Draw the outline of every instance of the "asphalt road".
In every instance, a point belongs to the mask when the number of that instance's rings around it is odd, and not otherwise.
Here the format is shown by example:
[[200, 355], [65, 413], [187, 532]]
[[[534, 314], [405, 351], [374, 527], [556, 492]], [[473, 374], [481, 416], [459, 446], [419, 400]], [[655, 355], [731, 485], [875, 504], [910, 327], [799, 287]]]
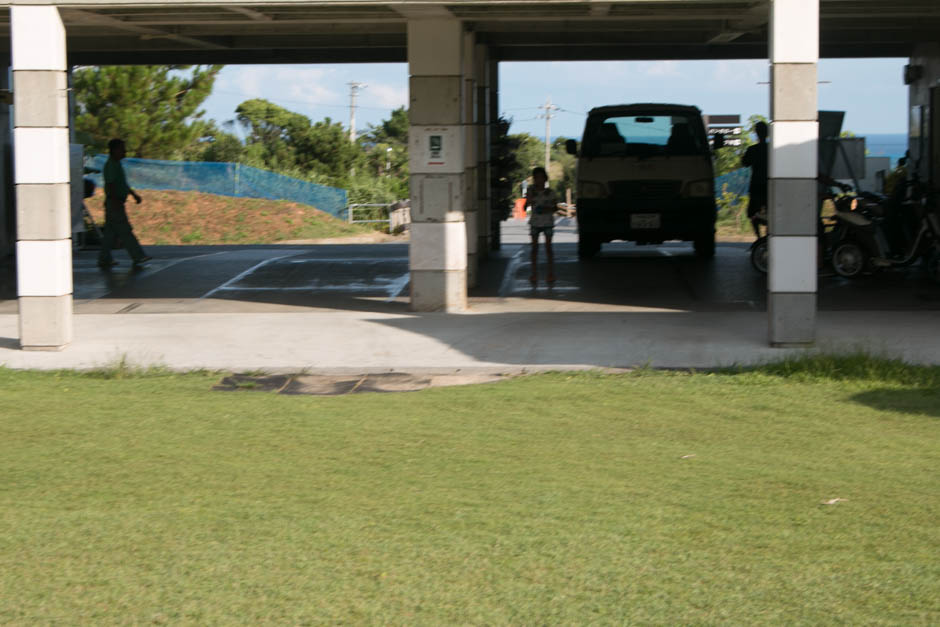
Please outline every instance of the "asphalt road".
[[[77, 251], [74, 258], [74, 297], [76, 313], [129, 313], [301, 311], [308, 308], [389, 312], [408, 310], [408, 246], [404, 244], [277, 246], [149, 246], [146, 251], [155, 258], [142, 269], [133, 269], [122, 251], [115, 254], [121, 265], [108, 272], [96, 268], [96, 250]], [[503, 249], [494, 252], [481, 264], [478, 285], [469, 291], [471, 308], [485, 308], [497, 302], [517, 308], [585, 311], [613, 308], [689, 311], [763, 311], [766, 307], [766, 280], [750, 267], [747, 242], [719, 242], [713, 260], [704, 261], [695, 257], [690, 244], [676, 243], [640, 247], [625, 243], [608, 243], [594, 260], [577, 260], [575, 225], [564, 220], [555, 228], [555, 284], [550, 288], [542, 281], [532, 289], [527, 226], [514, 220], [503, 224]], [[917, 266], [908, 269], [888, 270], [852, 282], [835, 276], [819, 276], [819, 310], [940, 310], [940, 287], [929, 282]], [[16, 312], [15, 271], [9, 262], [0, 267], [0, 313]], [[539, 272], [544, 279], [544, 248]]]

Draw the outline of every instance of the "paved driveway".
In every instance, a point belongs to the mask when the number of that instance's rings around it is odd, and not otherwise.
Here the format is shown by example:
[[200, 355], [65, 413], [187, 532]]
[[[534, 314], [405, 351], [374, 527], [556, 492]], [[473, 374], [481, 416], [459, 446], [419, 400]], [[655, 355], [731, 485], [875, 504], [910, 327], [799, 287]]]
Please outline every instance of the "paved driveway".
[[[116, 256], [123, 263], [108, 273], [96, 268], [96, 251], [77, 251], [74, 260], [74, 296], [76, 313], [225, 313], [295, 311], [318, 309], [394, 312], [408, 310], [408, 245], [392, 244], [284, 246], [147, 246], [154, 260], [141, 270], [132, 269], [121, 251]], [[763, 311], [766, 306], [766, 280], [749, 266], [747, 242], [719, 242], [714, 260], [702, 261], [695, 257], [690, 245], [678, 243], [641, 247], [623, 243], [609, 243], [595, 259], [585, 262], [576, 259], [576, 225], [563, 220], [556, 229], [556, 284], [550, 289], [542, 281], [534, 290], [529, 283], [530, 268], [527, 226], [516, 220], [503, 225], [503, 248], [481, 264], [478, 285], [470, 291], [471, 308], [486, 311], [498, 308], [513, 311], [669, 310], [674, 311]], [[824, 310], [940, 310], [940, 287], [928, 282], [918, 267], [903, 270], [890, 270], [852, 282], [832, 275], [819, 277], [819, 309]], [[15, 313], [15, 276], [10, 264], [0, 267], [0, 313]]]

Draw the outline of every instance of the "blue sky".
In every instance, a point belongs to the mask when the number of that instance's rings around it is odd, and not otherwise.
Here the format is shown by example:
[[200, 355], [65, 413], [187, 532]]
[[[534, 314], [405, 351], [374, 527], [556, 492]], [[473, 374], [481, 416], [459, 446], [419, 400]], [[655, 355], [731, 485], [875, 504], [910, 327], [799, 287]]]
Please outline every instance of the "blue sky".
[[[631, 102], [669, 102], [695, 105], [708, 114], [768, 115], [768, 63], [763, 60], [736, 61], [567, 62], [505, 63], [500, 64], [500, 111], [514, 119], [511, 131], [544, 136], [545, 122], [538, 107], [549, 98], [561, 109], [552, 120], [551, 136], [579, 137], [585, 114], [592, 106]], [[217, 80], [214, 91], [204, 106], [208, 116], [220, 122], [233, 119], [235, 106], [250, 98], [262, 97], [316, 120], [328, 117], [347, 125], [349, 117], [349, 82], [356, 81], [368, 84], [359, 94], [356, 127], [361, 130], [386, 118], [393, 108], [407, 104], [408, 92], [407, 64], [345, 64], [341, 65], [314, 65], [226, 66]], [[844, 127], [860, 135], [878, 133], [906, 133], [908, 91], [901, 79], [905, 59], [821, 60], [819, 66], [819, 108], [847, 111]]]

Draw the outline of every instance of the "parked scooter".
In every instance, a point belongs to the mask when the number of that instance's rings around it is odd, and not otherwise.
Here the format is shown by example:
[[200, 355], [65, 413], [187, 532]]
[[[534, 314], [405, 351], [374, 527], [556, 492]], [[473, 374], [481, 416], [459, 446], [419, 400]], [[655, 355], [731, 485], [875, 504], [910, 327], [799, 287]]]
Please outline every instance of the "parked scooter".
[[851, 278], [890, 267], [902, 267], [911, 265], [919, 260], [923, 260], [931, 279], [940, 283], [940, 221], [936, 199], [932, 199], [917, 186], [913, 184], [911, 198], [903, 202], [891, 202], [872, 195], [861, 195], [854, 210], [836, 212], [834, 219], [843, 225], [844, 232], [838, 244], [834, 247], [831, 262], [834, 271], [841, 276]]
[[[818, 231], [819, 245], [820, 265], [827, 263], [831, 258], [834, 250], [844, 237], [846, 229], [840, 221], [820, 218]], [[769, 245], [767, 232], [753, 242], [749, 250], [751, 264], [757, 271], [766, 274], [768, 270], [768, 251]], [[832, 194], [825, 196], [821, 200], [831, 200], [835, 205], [837, 211], [849, 211], [852, 203], [857, 197], [845, 194], [851, 190], [850, 186], [843, 185], [841, 187], [842, 195]], [[766, 210], [762, 209], [756, 216], [758, 225], [763, 225], [766, 230], [767, 221]]]
[[762, 225], [764, 228], [764, 234], [757, 238], [751, 245], [749, 251], [750, 262], [753, 268], [759, 272], [765, 274], [768, 272], [769, 257], [768, 250], [767, 216], [766, 207], [762, 207], [759, 212], [755, 215], [753, 221], [759, 230]]

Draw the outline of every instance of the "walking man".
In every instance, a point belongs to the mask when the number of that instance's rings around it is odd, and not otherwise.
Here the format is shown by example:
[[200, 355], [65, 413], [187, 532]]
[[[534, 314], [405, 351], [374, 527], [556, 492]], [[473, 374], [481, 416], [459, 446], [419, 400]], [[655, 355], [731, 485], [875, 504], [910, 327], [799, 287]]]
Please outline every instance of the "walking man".
[[764, 121], [758, 121], [753, 128], [758, 139], [758, 143], [749, 147], [742, 158], [742, 165], [751, 168], [751, 176], [749, 188], [749, 199], [747, 213], [756, 237], [761, 237], [759, 225], [766, 222], [766, 216], [768, 193], [768, 145], [767, 141], [768, 127]]
[[142, 264], [151, 259], [145, 253], [134, 234], [126, 213], [125, 203], [128, 195], [132, 196], [139, 205], [143, 199], [127, 183], [121, 160], [127, 155], [124, 141], [120, 139], [113, 139], [108, 142], [109, 157], [104, 166], [103, 173], [105, 196], [105, 225], [103, 231], [103, 239], [98, 259], [98, 266], [104, 269], [108, 269], [118, 264], [112, 257], [111, 251], [118, 239], [123, 243], [135, 266]]

